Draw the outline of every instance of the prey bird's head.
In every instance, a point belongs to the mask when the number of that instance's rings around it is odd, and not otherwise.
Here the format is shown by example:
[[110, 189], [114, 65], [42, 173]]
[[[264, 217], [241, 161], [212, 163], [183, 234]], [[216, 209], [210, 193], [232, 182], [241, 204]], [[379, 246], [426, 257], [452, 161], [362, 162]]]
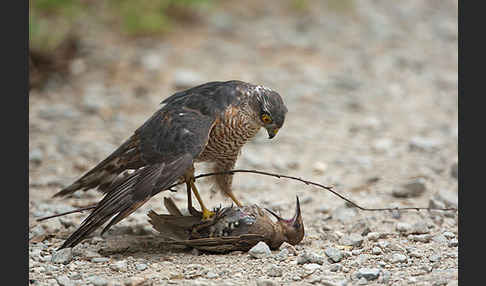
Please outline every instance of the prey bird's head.
[[304, 236], [304, 227], [303, 220], [301, 214], [300, 205], [298, 197], [296, 197], [296, 210], [294, 216], [290, 219], [284, 219], [272, 211], [266, 208], [266, 210], [276, 217], [278, 223], [281, 227], [283, 234], [286, 239], [286, 242], [291, 243], [289, 244], [295, 245], [301, 242]]
[[282, 128], [285, 118], [286, 114], [288, 110], [283, 101], [280, 95], [276, 92], [266, 87], [259, 85], [252, 87], [251, 92], [254, 97], [254, 107], [256, 112], [258, 124], [266, 129], [270, 140], [277, 134], [280, 128]]

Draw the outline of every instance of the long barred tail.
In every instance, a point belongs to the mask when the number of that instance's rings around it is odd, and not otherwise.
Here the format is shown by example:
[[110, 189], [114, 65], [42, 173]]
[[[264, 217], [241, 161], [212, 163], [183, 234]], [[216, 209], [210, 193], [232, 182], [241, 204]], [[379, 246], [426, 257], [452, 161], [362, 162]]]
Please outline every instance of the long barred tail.
[[141, 168], [126, 176], [125, 178], [118, 180], [109, 187], [106, 195], [96, 206], [90, 214], [82, 223], [78, 229], [68, 237], [60, 248], [73, 247], [110, 219], [112, 220], [104, 227], [101, 233], [102, 236], [110, 227], [119, 222], [143, 205], [153, 196], [160, 192], [165, 190], [188, 170], [192, 163], [192, 156], [188, 155], [184, 155], [168, 163], [158, 163]]
[[70, 195], [79, 190], [85, 191], [96, 187], [101, 192], [106, 193], [107, 189], [118, 176], [126, 170], [131, 169], [138, 169], [143, 165], [138, 148], [139, 140], [137, 135], [133, 135], [117, 149], [105, 159], [96, 166], [70, 185], [64, 188], [55, 194], [54, 197], [60, 197]]

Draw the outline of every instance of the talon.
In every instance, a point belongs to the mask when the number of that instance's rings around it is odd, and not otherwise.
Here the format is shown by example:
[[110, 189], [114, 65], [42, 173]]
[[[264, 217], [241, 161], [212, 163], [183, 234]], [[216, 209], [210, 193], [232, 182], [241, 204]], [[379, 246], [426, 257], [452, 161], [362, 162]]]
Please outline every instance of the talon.
[[202, 214], [202, 220], [208, 220], [212, 218], [215, 214], [216, 213], [207, 209], [203, 209]]

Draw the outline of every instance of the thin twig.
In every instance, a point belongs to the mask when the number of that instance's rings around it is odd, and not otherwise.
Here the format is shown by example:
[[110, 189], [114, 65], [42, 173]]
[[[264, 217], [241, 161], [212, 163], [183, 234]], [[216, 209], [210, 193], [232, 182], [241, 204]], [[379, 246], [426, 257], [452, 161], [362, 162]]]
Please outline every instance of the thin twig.
[[327, 186], [300, 178], [296, 177], [279, 174], [261, 171], [255, 170], [250, 170], [236, 169], [232, 170], [219, 172], [208, 173], [195, 176], [195, 179], [210, 176], [227, 174], [242, 173], [252, 173], [280, 178], [284, 178], [296, 180], [301, 182], [307, 185], [313, 185], [324, 189], [332, 193], [357, 208], [364, 211], [382, 211], [405, 210], [430, 210], [453, 211], [457, 211], [457, 208], [440, 208], [418, 207], [407, 207], [383, 208], [366, 208], [359, 205], [347, 198], [333, 190], [332, 187]]
[[[285, 178], [299, 181], [307, 185], [311, 185], [319, 187], [324, 189], [330, 192], [352, 205], [352, 206], [364, 211], [391, 211], [414, 210], [418, 211], [423, 210], [429, 210], [452, 211], [457, 211], [457, 208], [440, 208], [418, 207], [406, 207], [384, 208], [366, 208], [359, 205], [335, 191], [329, 186], [325, 186], [321, 184], [296, 177], [273, 173], [255, 170], [236, 169], [226, 171], [216, 172], [201, 174], [194, 177], [194, 180], [205, 177], [219, 175], [239, 173], [251, 173], [275, 177], [280, 178]], [[96, 204], [66, 212], [45, 217], [37, 219], [37, 221], [40, 221], [69, 214], [79, 212], [96, 208], [97, 204]], [[174, 187], [185, 182], [179, 182], [170, 186], [166, 189], [175, 192]]]
[[69, 211], [66, 212], [53, 215], [44, 217], [37, 219], [37, 221], [42, 221], [48, 219], [65, 215], [73, 213], [79, 212], [96, 208], [97, 204], [92, 204], [94, 205], [91, 205], [77, 209]]

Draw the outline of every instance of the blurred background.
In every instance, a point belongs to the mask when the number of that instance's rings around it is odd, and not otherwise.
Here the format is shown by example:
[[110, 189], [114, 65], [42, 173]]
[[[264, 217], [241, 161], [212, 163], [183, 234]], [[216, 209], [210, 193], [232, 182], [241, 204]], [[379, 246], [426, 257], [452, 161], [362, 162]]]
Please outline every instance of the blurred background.
[[[86, 212], [40, 222], [35, 219], [99, 202], [102, 196], [94, 190], [76, 193], [73, 198], [52, 199], [52, 195], [78, 178], [111, 153], [159, 108], [162, 100], [177, 91], [210, 81], [241, 80], [270, 87], [281, 94], [289, 110], [284, 126], [274, 139], [269, 140], [262, 130], [253, 141], [244, 146], [236, 167], [280, 173], [334, 186], [335, 190], [365, 207], [457, 207], [458, 187], [458, 31], [458, 0], [361, 1], [357, 0], [96, 0], [29, 0], [30, 78], [29, 107], [29, 237], [41, 242], [29, 244], [30, 279], [42, 282], [69, 273], [76, 280], [93, 272], [102, 273], [116, 282], [129, 274], [109, 270], [106, 264], [90, 262], [84, 258], [101, 249], [124, 254], [127, 248], [138, 259], [148, 264], [170, 259], [172, 265], [204, 263], [204, 257], [187, 253], [180, 255], [147, 250], [145, 245], [155, 238], [146, 216], [147, 211], [166, 212], [161, 203], [164, 196], [171, 196], [181, 208], [186, 206], [186, 191], [161, 193], [114, 227], [105, 236], [88, 239], [77, 248], [81, 257], [71, 269], [46, 264], [55, 250], [86, 216]], [[285, 217], [293, 215], [296, 194], [300, 197], [306, 233], [300, 249], [324, 255], [321, 251], [349, 233], [397, 233], [396, 222], [425, 223], [425, 233], [457, 233], [457, 215], [432, 212], [411, 212], [393, 215], [389, 212], [359, 212], [328, 192], [296, 182], [251, 174], [235, 174], [233, 187], [235, 195], [245, 204], [257, 203], [275, 210]], [[425, 253], [418, 264], [414, 258], [405, 266], [386, 267], [392, 274], [391, 284], [398, 285], [400, 281], [430, 281], [420, 285], [446, 285], [436, 281], [457, 279], [457, 239], [449, 247], [444, 237], [424, 247], [397, 234], [394, 243], [423, 249]], [[230, 200], [211, 192], [212, 183], [198, 179], [199, 190], [208, 207], [231, 204]], [[244, 255], [224, 256], [225, 266], [245, 269], [250, 262], [262, 268], [259, 262], [243, 260]], [[243, 280], [237, 285], [249, 285], [246, 279], [261, 278], [261, 272], [250, 272], [238, 277], [223, 272], [221, 279]], [[359, 265], [374, 267], [381, 256], [375, 256], [367, 263], [343, 263], [353, 274]], [[293, 264], [285, 271], [284, 280], [299, 273], [301, 266]], [[427, 255], [436, 252], [445, 253], [440, 261]], [[162, 281], [165, 272], [154, 272], [155, 281]], [[434, 272], [420, 270], [434, 261]], [[149, 267], [147, 275], [163, 268]], [[338, 280], [348, 275], [337, 271]], [[147, 242], [141, 242], [141, 235], [147, 235]]]
[[[281, 93], [289, 111], [284, 127], [275, 139], [267, 140], [264, 132], [244, 147], [237, 167], [279, 172], [335, 186], [337, 190], [370, 207], [397, 205], [426, 205], [439, 192], [447, 202], [457, 203], [457, 135], [458, 91], [457, 87], [458, 57], [457, 1], [449, 0], [410, 1], [304, 0], [241, 1], [231, 0], [30, 0], [29, 31], [30, 46], [29, 147], [29, 177], [31, 218], [99, 201], [100, 195], [94, 191], [78, 194], [75, 199], [52, 200], [51, 195], [77, 178], [107, 156], [160, 107], [160, 102], [174, 92], [209, 81], [237, 79], [267, 86]], [[246, 203], [260, 203], [292, 213], [296, 193], [301, 196], [305, 213], [323, 213], [344, 203], [328, 193], [292, 182], [254, 175], [235, 175], [235, 194]], [[145, 214], [149, 208], [161, 209], [160, 196], [127, 220], [140, 218], [139, 223], [147, 226]], [[419, 189], [402, 189], [401, 185], [419, 180]], [[186, 192], [179, 192], [173, 196], [184, 206]], [[212, 207], [229, 201], [216, 194]], [[70, 216], [77, 224], [84, 214]], [[209, 198], [208, 185], [202, 196]]]

